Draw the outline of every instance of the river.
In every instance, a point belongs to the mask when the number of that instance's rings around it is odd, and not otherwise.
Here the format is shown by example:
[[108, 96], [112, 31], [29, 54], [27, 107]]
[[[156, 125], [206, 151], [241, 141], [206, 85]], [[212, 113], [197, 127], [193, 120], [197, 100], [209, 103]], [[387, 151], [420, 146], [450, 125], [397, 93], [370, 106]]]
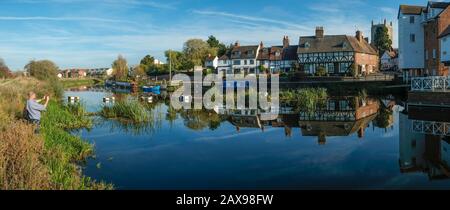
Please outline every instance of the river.
[[[151, 109], [156, 120], [150, 125], [139, 126], [125, 125], [115, 120], [107, 120], [94, 116], [96, 122], [93, 128], [73, 132], [95, 145], [95, 157], [89, 159], [83, 167], [84, 174], [97, 180], [113, 183], [117, 189], [186, 190], [217, 189], [351, 189], [450, 189], [449, 169], [450, 153], [449, 137], [445, 135], [431, 135], [413, 128], [418, 122], [442, 122], [434, 117], [444, 116], [448, 126], [450, 110], [408, 110], [391, 97], [369, 100], [363, 106], [356, 108], [348, 108], [348, 98], [338, 97], [328, 102], [325, 119], [299, 113], [280, 115], [278, 119], [270, 122], [261, 122], [254, 115], [238, 113], [222, 115], [205, 111], [191, 112], [169, 112], [167, 102], [155, 102]], [[98, 111], [103, 103], [102, 98], [114, 95], [108, 90], [87, 88], [74, 91], [69, 90], [65, 92], [65, 96], [79, 96], [90, 112]], [[420, 119], [425, 111], [432, 114], [426, 114], [431, 119]]]

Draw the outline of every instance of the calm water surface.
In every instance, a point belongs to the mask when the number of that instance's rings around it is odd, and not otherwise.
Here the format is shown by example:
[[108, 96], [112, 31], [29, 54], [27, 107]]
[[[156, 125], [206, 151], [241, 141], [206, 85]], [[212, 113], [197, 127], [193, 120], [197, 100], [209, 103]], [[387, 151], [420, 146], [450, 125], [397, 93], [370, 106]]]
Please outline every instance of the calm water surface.
[[[450, 156], [447, 152], [448, 144], [448, 137], [433, 136], [412, 132], [410, 114], [404, 111], [402, 107], [396, 105], [386, 121], [388, 125], [380, 126], [376, 122], [376, 115], [370, 115], [372, 108], [368, 109], [370, 116], [352, 120], [325, 120], [318, 121], [300, 120], [299, 115], [287, 115], [274, 122], [262, 122], [262, 126], [257, 126], [252, 117], [216, 115], [207, 112], [199, 113], [177, 113], [169, 117], [167, 104], [160, 103], [151, 109], [155, 114], [156, 122], [149, 126], [138, 128], [123, 125], [117, 121], [95, 118], [96, 124], [91, 130], [82, 130], [75, 133], [95, 145], [96, 157], [86, 163], [84, 171], [85, 175], [114, 184], [117, 189], [424, 189], [450, 189], [450, 183], [447, 162]], [[113, 95], [108, 92], [88, 90], [67, 91], [65, 95], [80, 96], [89, 111], [98, 111], [101, 107], [103, 97]]]

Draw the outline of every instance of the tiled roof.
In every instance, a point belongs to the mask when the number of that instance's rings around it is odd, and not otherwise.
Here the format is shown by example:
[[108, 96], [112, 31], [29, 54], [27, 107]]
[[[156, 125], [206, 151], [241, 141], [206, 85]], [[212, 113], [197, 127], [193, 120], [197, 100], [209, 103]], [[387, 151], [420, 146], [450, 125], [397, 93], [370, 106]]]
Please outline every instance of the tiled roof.
[[260, 60], [269, 60], [270, 48], [268, 47], [264, 47], [262, 48], [261, 48], [259, 52], [258, 57], [257, 59]]
[[[258, 51], [259, 45], [255, 45], [251, 46], [235, 46], [231, 51], [231, 59], [255, 59], [257, 55]], [[249, 53], [252, 52], [253, 52], [253, 54]]]
[[412, 5], [400, 5], [400, 12], [404, 14], [408, 14], [419, 15], [422, 13], [422, 10], [426, 9], [425, 7]]
[[230, 60], [231, 56], [231, 51], [230, 50], [228, 51], [223, 55], [220, 57], [219, 56], [219, 60]]
[[206, 61], [214, 61], [214, 59], [218, 56], [208, 56], [206, 59]]
[[356, 37], [352, 36], [342, 35], [327, 35], [322, 38], [317, 38], [314, 36], [300, 37], [299, 46], [297, 52], [300, 53], [305, 53], [328, 52], [345, 52], [352, 51], [357, 52], [378, 55], [377, 51], [365, 40], [358, 41]]
[[284, 48], [282, 55], [282, 60], [297, 60], [298, 58], [297, 52], [298, 48], [298, 45], [292, 45], [286, 48]]
[[450, 26], [448, 26], [439, 36], [439, 38], [441, 38], [445, 36], [450, 35]]
[[450, 5], [450, 3], [448, 2], [434, 2], [430, 1], [429, 3], [428, 1], [428, 6], [432, 8], [438, 8], [443, 9], [448, 8], [446, 7]]
[[270, 50], [270, 55], [269, 59], [272, 61], [275, 61], [282, 60], [282, 55], [283, 47], [281, 46], [272, 46]]

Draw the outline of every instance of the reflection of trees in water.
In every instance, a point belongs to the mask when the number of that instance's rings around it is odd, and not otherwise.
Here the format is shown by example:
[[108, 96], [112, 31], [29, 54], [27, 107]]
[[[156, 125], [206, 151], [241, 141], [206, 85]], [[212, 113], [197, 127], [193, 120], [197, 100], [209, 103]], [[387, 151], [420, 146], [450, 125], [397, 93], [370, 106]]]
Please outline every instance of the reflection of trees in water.
[[193, 130], [202, 130], [206, 128], [209, 128], [210, 130], [214, 130], [218, 128], [223, 121], [225, 121], [226, 117], [218, 114], [213, 111], [207, 110], [195, 110], [191, 109], [189, 110], [180, 110], [180, 116], [184, 121], [185, 126]]
[[391, 124], [393, 117], [393, 111], [388, 109], [383, 106], [382, 105], [377, 116], [374, 120], [373, 122], [376, 127], [383, 128], [387, 128], [391, 126]]

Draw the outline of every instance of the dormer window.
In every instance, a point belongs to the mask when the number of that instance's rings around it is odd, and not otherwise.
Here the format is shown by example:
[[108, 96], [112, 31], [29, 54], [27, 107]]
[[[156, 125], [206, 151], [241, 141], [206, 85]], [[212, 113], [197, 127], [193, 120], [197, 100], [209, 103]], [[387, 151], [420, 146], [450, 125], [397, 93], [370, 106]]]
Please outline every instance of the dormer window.
[[275, 56], [280, 56], [280, 52], [278, 51], [276, 51], [275, 54]]
[[311, 43], [307, 42], [304, 44], [305, 48], [310, 48], [310, 44]]
[[254, 53], [254, 51], [252, 50], [250, 50], [246, 53], [249, 55], [253, 55]]
[[342, 47], [343, 48], [347, 48], [348, 46], [349, 45], [345, 42], [343, 42]]

